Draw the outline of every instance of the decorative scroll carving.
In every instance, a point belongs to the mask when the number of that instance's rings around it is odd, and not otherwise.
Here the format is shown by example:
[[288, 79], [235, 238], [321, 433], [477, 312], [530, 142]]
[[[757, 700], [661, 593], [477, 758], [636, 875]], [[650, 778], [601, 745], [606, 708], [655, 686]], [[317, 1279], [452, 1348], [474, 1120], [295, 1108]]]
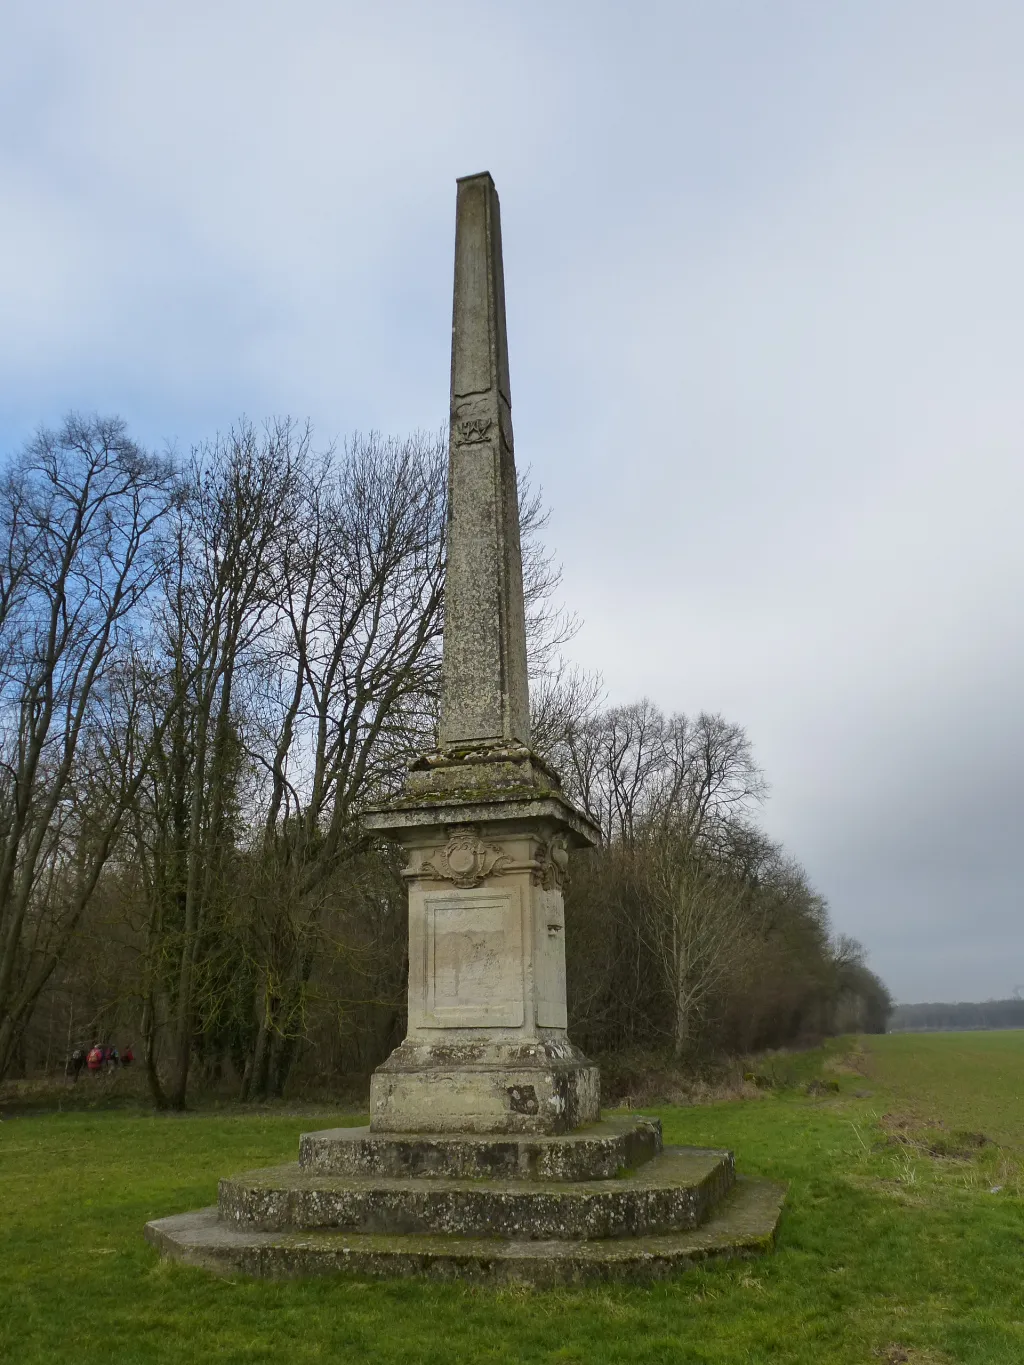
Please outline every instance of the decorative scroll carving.
[[536, 863], [536, 879], [545, 890], [561, 889], [569, 861], [566, 841], [563, 835], [557, 833], [548, 840]]
[[483, 843], [476, 828], [466, 827], [453, 833], [444, 847], [434, 857], [421, 865], [420, 874], [451, 881], [458, 887], [466, 889], [479, 885], [486, 877], [509, 866], [513, 860], [499, 845]]

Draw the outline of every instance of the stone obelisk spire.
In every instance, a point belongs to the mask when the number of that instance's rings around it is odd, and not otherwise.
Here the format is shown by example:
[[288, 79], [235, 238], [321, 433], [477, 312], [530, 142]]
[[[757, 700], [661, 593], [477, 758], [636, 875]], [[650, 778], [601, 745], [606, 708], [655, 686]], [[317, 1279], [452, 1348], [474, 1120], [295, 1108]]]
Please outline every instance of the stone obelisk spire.
[[440, 745], [412, 762], [403, 794], [389, 805], [363, 813], [364, 828], [400, 842], [408, 855], [409, 915], [408, 1031], [405, 1040], [376, 1071], [370, 1084], [373, 1132], [563, 1133], [599, 1118], [599, 1074], [567, 1037], [562, 883], [571, 849], [596, 842], [598, 829], [562, 795], [557, 774], [531, 750], [518, 503], [513, 451], [498, 196], [488, 173], [458, 181], [452, 352], [448, 551]]
[[530, 733], [523, 590], [516, 475], [513, 448], [499, 201], [489, 173], [459, 179], [457, 193], [451, 384], [448, 546], [440, 740], [442, 750], [529, 747]]

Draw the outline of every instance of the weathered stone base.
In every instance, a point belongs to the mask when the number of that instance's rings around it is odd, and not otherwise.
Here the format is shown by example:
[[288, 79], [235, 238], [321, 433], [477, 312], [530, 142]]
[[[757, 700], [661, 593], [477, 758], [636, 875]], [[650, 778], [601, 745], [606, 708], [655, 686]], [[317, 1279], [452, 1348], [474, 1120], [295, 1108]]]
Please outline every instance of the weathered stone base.
[[374, 1132], [403, 1133], [563, 1134], [600, 1119], [600, 1072], [565, 1038], [522, 1044], [493, 1044], [469, 1043], [416, 1044], [406, 1040], [371, 1077], [371, 1128]]
[[264, 1231], [302, 1231], [325, 1228], [362, 1233], [442, 1234], [536, 1240], [600, 1239], [684, 1231], [699, 1226], [735, 1182], [732, 1153], [670, 1147], [634, 1173], [598, 1181], [457, 1180], [446, 1178], [375, 1178], [310, 1174], [294, 1164], [251, 1172], [219, 1182], [220, 1220], [236, 1227]]
[[645, 1164], [663, 1150], [659, 1119], [631, 1116], [612, 1116], [572, 1133], [560, 1135], [494, 1135], [418, 1133], [401, 1134], [372, 1132], [368, 1127], [335, 1128], [304, 1134], [300, 1139], [299, 1164], [306, 1173], [321, 1175], [553, 1181], [591, 1181], [608, 1179]]
[[770, 1181], [737, 1181], [732, 1152], [682, 1147], [663, 1148], [659, 1120], [634, 1115], [609, 1118], [565, 1135], [507, 1135], [375, 1133], [368, 1127], [326, 1130], [302, 1135], [298, 1163], [250, 1172], [220, 1181], [218, 1208], [148, 1223], [145, 1236], [168, 1257], [223, 1272], [275, 1277], [351, 1272], [376, 1277], [413, 1275], [546, 1285], [619, 1279], [653, 1280], [708, 1256], [753, 1254], [770, 1247], [784, 1196]]
[[593, 1240], [510, 1240], [442, 1234], [425, 1235], [356, 1233], [328, 1230], [279, 1233], [236, 1228], [219, 1220], [217, 1208], [149, 1222], [145, 1237], [167, 1257], [220, 1273], [279, 1278], [345, 1273], [381, 1278], [424, 1276], [436, 1279], [494, 1283], [526, 1283], [541, 1287], [620, 1281], [647, 1282], [670, 1276], [710, 1257], [756, 1255], [772, 1248], [785, 1191], [772, 1182], [739, 1178], [735, 1187], [701, 1226], [684, 1232]]

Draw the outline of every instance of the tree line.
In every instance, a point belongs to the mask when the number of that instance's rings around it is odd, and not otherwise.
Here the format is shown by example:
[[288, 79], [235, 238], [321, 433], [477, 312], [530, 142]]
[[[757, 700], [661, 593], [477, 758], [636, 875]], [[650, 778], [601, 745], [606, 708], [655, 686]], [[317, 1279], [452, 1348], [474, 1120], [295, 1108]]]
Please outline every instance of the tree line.
[[1015, 1029], [1024, 1028], [1024, 1000], [1019, 995], [1008, 999], [974, 1002], [899, 1004], [894, 1007], [888, 1022], [888, 1030], [892, 1032], [915, 1031], [953, 1031]]
[[[309, 430], [290, 421], [240, 425], [179, 461], [142, 450], [119, 420], [69, 416], [57, 430], [42, 430], [7, 464], [0, 486], [0, 1077], [53, 1063], [69, 1047], [117, 1031], [134, 1041], [156, 1106], [181, 1108], [194, 1085], [234, 1084], [243, 1100], [281, 1094], [296, 1076], [365, 1075], [402, 1038], [407, 964], [404, 888], [397, 851], [362, 834], [359, 810], [399, 791], [409, 758], [435, 742], [444, 597], [446, 449], [443, 437], [356, 437], [341, 450], [315, 451]], [[649, 703], [602, 709], [597, 682], [564, 666], [560, 652], [576, 623], [557, 607], [558, 571], [540, 543], [545, 516], [540, 497], [525, 484], [520, 489], [535, 744], [561, 770], [569, 795], [601, 820], [604, 846], [575, 859], [567, 890], [570, 1026], [577, 1041], [598, 1053], [633, 1045], [669, 1049], [682, 1061], [706, 1051], [772, 1046], [837, 1029], [883, 1027], [890, 1000], [855, 943], [831, 934], [826, 907], [799, 867], [759, 831], [755, 813], [766, 788], [743, 729], [716, 716], [665, 715]]]

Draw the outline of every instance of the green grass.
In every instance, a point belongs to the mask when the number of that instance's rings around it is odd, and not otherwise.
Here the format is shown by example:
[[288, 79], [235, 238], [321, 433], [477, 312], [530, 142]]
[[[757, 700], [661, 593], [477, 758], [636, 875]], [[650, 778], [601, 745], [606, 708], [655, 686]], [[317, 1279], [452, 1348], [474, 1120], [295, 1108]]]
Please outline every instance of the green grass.
[[[496, 1291], [419, 1283], [372, 1283], [340, 1279], [276, 1284], [221, 1279], [161, 1262], [140, 1235], [146, 1219], [214, 1202], [218, 1175], [294, 1158], [298, 1133], [337, 1119], [223, 1116], [153, 1117], [136, 1112], [56, 1114], [7, 1119], [0, 1127], [0, 1360], [18, 1363], [225, 1362], [563, 1362], [792, 1362], [801, 1365], [884, 1362], [1024, 1362], [1024, 1206], [1021, 1201], [1023, 1032], [872, 1038], [852, 1070], [835, 1045], [816, 1055], [771, 1059], [776, 1077], [803, 1085], [822, 1070], [840, 1081], [840, 1093], [812, 1099], [797, 1089], [776, 1089], [760, 1100], [661, 1111], [668, 1142], [734, 1146], [741, 1170], [789, 1181], [790, 1191], [776, 1253], [760, 1260], [714, 1265], [659, 1286], [570, 1291]], [[998, 1138], [958, 1159], [933, 1153], [957, 1147], [961, 1130]]]
[[1024, 1030], [990, 1032], [895, 1034], [872, 1040], [873, 1062], [893, 1101], [911, 1111], [944, 1118], [951, 1127], [981, 1130], [1005, 1146], [1024, 1153]]

